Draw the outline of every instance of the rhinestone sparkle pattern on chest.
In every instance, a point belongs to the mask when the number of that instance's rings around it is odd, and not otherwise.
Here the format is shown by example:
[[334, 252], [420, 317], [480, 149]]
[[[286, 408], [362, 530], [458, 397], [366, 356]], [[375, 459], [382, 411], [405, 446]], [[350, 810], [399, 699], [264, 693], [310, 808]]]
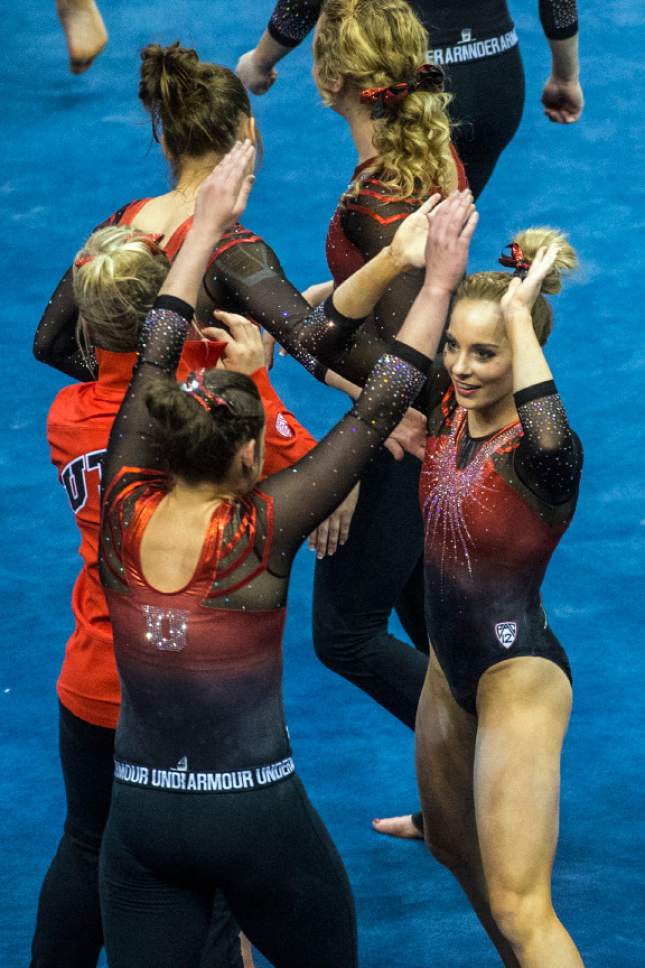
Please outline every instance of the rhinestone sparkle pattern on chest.
[[486, 471], [493, 454], [513, 449], [522, 433], [521, 425], [517, 423], [501, 431], [481, 445], [470, 462], [461, 469], [457, 466], [460, 435], [465, 431], [466, 410], [460, 407], [455, 412], [449, 435], [440, 439], [439, 446], [427, 456], [422, 471], [421, 486], [426, 556], [438, 561], [442, 574], [446, 564], [465, 565], [472, 576], [471, 554], [474, 550], [474, 543], [467, 524], [467, 505], [486, 512], [488, 492], [493, 490], [486, 480]]

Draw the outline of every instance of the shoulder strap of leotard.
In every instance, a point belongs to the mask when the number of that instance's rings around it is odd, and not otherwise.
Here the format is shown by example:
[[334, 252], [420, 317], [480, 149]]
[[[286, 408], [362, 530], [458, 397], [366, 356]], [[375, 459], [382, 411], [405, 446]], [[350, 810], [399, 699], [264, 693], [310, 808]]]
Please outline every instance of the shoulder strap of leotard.
[[126, 225], [131, 225], [136, 216], [147, 202], [150, 201], [150, 198], [143, 198], [126, 204], [111, 216], [110, 224], [117, 225], [121, 224]]

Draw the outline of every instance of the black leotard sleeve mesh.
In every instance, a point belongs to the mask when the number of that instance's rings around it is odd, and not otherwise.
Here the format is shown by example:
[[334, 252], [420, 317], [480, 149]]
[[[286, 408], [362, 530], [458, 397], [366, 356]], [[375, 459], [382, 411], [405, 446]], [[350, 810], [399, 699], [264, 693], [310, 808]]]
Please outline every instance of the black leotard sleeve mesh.
[[90, 381], [96, 379], [97, 367], [93, 350], [89, 356], [80, 351], [76, 338], [76, 330], [78, 318], [78, 309], [74, 296], [72, 278], [72, 266], [63, 276], [48, 303], [39, 323], [34, 339], [33, 350], [35, 358], [81, 381]]
[[[59, 282], [42, 315], [34, 337], [33, 352], [36, 359], [53, 367], [80, 381], [91, 381], [96, 379], [98, 369], [94, 352], [90, 349], [89, 356], [80, 351], [76, 337], [76, 330], [78, 318], [78, 310], [73, 291], [73, 267], [70, 266]], [[124, 211], [129, 206], [125, 205], [94, 228], [93, 232], [111, 225], [118, 224]]]
[[[352, 350], [344, 351], [351, 342], [355, 331], [362, 323], [362, 319], [350, 319], [335, 311], [331, 299], [313, 309], [286, 277], [276, 254], [266, 242], [257, 238], [253, 242], [231, 246], [214, 259], [204, 279], [204, 289], [214, 307], [224, 305], [233, 311], [247, 315], [263, 326], [291, 355], [317, 377], [320, 372], [320, 364], [333, 368], [349, 379], [354, 375]], [[365, 368], [361, 365], [362, 383], [366, 376]]]
[[112, 483], [124, 467], [133, 467], [145, 469], [164, 469], [165, 462], [155, 435], [152, 431], [152, 421], [145, 402], [146, 389], [152, 382], [165, 378], [174, 378], [185, 339], [190, 327], [193, 314], [192, 307], [181, 300], [168, 296], [160, 296], [145, 320], [140, 339], [138, 361], [135, 367], [131, 383], [112, 428], [102, 475], [102, 492], [107, 495]]
[[571, 499], [576, 493], [579, 483], [582, 464], [582, 448], [579, 440], [571, 429], [561, 400], [552, 381], [547, 381], [528, 388], [515, 394], [515, 402], [524, 433], [514, 456], [514, 469], [521, 481], [541, 500], [552, 505], [559, 505]]
[[295, 47], [300, 44], [309, 31], [313, 28], [319, 16], [322, 5], [322, 0], [278, 0], [271, 16], [268, 26], [269, 33], [278, 43], [285, 47]]
[[539, 0], [539, 13], [544, 32], [547, 38], [559, 40], [574, 36], [578, 31], [578, 17], [576, 0]]
[[424, 384], [431, 361], [402, 344], [396, 343], [396, 353], [384, 354], [377, 362], [368, 379], [361, 395], [349, 412], [312, 451], [291, 468], [270, 477], [262, 483], [262, 490], [275, 497], [274, 514], [274, 540], [271, 551], [270, 566], [274, 573], [283, 575], [299, 545], [340, 503], [358, 480], [365, 466], [404, 414]]

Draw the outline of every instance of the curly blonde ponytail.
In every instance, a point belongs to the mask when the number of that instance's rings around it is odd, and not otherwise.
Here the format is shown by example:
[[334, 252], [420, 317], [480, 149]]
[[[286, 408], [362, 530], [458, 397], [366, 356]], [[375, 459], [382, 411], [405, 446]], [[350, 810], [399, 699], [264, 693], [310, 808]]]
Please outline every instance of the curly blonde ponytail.
[[[327, 0], [318, 24], [314, 47], [316, 77], [324, 102], [331, 104], [330, 90], [334, 80], [341, 78], [359, 95], [365, 88], [387, 86], [412, 79], [420, 66], [425, 62], [429, 43], [428, 34], [405, 0]], [[441, 91], [420, 90], [410, 94], [374, 122], [373, 140], [379, 158], [363, 171], [363, 175], [377, 174], [386, 187], [403, 197], [427, 195], [433, 186], [447, 193], [456, 187], [455, 168], [450, 146], [450, 122], [446, 112], [452, 96]]]
[[[92, 234], [76, 257], [73, 272], [73, 289], [80, 316], [89, 326], [91, 339], [97, 346], [117, 352], [128, 352], [136, 349], [141, 326], [170, 268], [167, 258], [149, 236], [125, 226], [110, 226]], [[78, 344], [84, 349], [81, 333], [77, 331]]]
[[[521, 248], [525, 260], [530, 264], [539, 249], [554, 244], [558, 246], [558, 253], [553, 267], [542, 283], [541, 292], [532, 308], [532, 319], [535, 332], [541, 345], [545, 344], [552, 329], [553, 321], [552, 309], [542, 294], [558, 294], [562, 287], [562, 277], [573, 271], [579, 265], [575, 251], [564, 233], [557, 229], [546, 227], [532, 227], [515, 234], [513, 239]], [[508, 288], [513, 277], [513, 273], [497, 271], [475, 273], [465, 278], [457, 290], [456, 301], [463, 299], [480, 299], [499, 303]]]

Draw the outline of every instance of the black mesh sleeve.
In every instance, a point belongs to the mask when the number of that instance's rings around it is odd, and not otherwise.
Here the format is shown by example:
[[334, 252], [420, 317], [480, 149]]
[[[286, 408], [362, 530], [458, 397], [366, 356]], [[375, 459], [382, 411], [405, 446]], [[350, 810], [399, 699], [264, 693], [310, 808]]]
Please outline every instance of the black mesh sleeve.
[[164, 460], [152, 431], [152, 423], [145, 401], [145, 391], [152, 382], [164, 379], [174, 378], [186, 336], [191, 324], [194, 309], [186, 303], [171, 296], [160, 296], [145, 320], [140, 339], [138, 361], [134, 371], [132, 380], [111, 431], [102, 477], [103, 494], [107, 494], [113, 481], [124, 467], [134, 467], [146, 469], [164, 469]]
[[315, 24], [319, 16], [322, 5], [322, 0], [278, 0], [272, 14], [267, 28], [271, 36], [282, 46], [293, 48], [299, 45]]
[[92, 351], [88, 357], [80, 350], [76, 338], [76, 330], [78, 318], [78, 310], [73, 293], [72, 268], [70, 267], [63, 276], [48, 303], [40, 320], [34, 337], [33, 352], [36, 359], [53, 367], [80, 381], [90, 381], [96, 379], [97, 370], [95, 357]]
[[539, 14], [545, 36], [550, 39], [560, 40], [569, 38], [578, 33], [578, 17], [576, 0], [539, 0]]
[[[313, 309], [288, 280], [274, 251], [262, 239], [253, 242], [232, 246], [223, 251], [213, 262], [204, 281], [204, 286], [215, 307], [218, 303], [217, 292], [224, 287], [227, 307], [235, 311], [249, 316], [266, 328], [287, 351], [315, 376], [319, 375], [319, 362], [328, 367], [332, 367], [348, 379], [352, 379], [355, 371], [351, 347], [355, 331], [363, 323], [362, 319], [350, 319], [335, 311], [330, 300]], [[359, 368], [363, 383], [370, 368], [362, 363]], [[375, 361], [381, 353], [374, 353], [371, 362]], [[382, 342], [379, 347], [381, 352], [386, 348]]]
[[552, 505], [559, 505], [569, 500], [576, 494], [579, 483], [582, 465], [582, 448], [579, 440], [570, 428], [564, 408], [552, 380], [527, 388], [515, 394], [515, 402], [524, 433], [517, 449], [514, 453], [514, 468], [521, 481], [541, 500]]
[[[39, 322], [34, 338], [33, 353], [37, 360], [53, 367], [80, 381], [91, 381], [96, 379], [98, 369], [94, 353], [90, 349], [89, 356], [80, 351], [76, 338], [76, 330], [78, 318], [78, 310], [73, 291], [73, 267], [70, 266], [63, 276], [48, 303]], [[94, 228], [92, 233], [111, 225], [119, 223], [123, 212], [129, 206], [125, 205]]]
[[430, 360], [399, 343], [399, 355], [385, 354], [377, 362], [365, 385], [363, 392], [351, 410], [310, 453], [292, 467], [266, 479], [260, 488], [275, 498], [274, 534], [271, 553], [270, 568], [276, 575], [285, 574], [299, 545], [342, 501], [362, 474], [363, 469], [401, 418], [425, 382]]

